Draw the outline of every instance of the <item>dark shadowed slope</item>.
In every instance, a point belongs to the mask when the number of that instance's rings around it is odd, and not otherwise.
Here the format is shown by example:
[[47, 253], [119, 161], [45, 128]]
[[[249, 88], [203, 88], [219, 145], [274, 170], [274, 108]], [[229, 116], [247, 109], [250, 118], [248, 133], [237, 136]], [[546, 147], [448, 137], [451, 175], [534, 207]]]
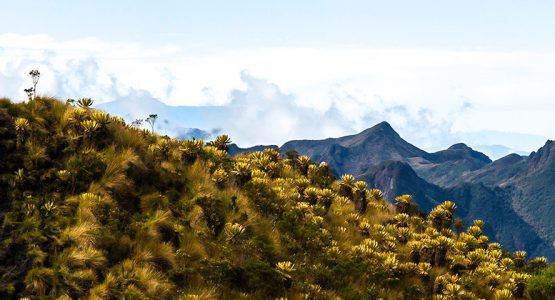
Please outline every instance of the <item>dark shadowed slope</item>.
[[541, 237], [537, 230], [530, 225], [515, 211], [511, 205], [511, 201], [512, 191], [508, 189], [486, 187], [482, 184], [472, 184], [466, 183], [459, 186], [446, 190], [447, 197], [457, 203], [459, 216], [464, 220], [467, 225], [475, 219], [480, 219], [486, 221], [485, 232], [490, 233], [492, 238], [507, 245], [508, 249], [524, 249], [529, 253], [534, 255], [541, 254], [547, 256], [551, 260], [555, 259], [555, 250], [549, 242]]
[[420, 176], [433, 183], [442, 186], [453, 186], [462, 182], [463, 177], [461, 176], [467, 173], [481, 168], [492, 162], [486, 155], [480, 152], [476, 151], [464, 144], [460, 143], [447, 148], [448, 149], [425, 155], [423, 159], [412, 159], [408, 161], [411, 165]]
[[365, 181], [372, 187], [384, 191], [385, 198], [393, 204], [396, 196], [407, 194], [412, 195], [416, 202], [423, 211], [429, 211], [438, 204], [447, 199], [444, 191], [439, 187], [426, 181], [418, 176], [412, 168], [408, 164], [397, 161], [385, 161], [371, 168], [365, 173], [358, 177]]
[[228, 153], [232, 156], [242, 153], [247, 153], [252, 152], [261, 151], [268, 148], [275, 149], [280, 148], [276, 145], [259, 145], [251, 147], [245, 148], [241, 148], [235, 144], [231, 144], [228, 149]]
[[549, 140], [545, 145], [536, 152], [533, 152], [526, 160], [525, 170], [515, 178], [508, 182], [514, 189], [512, 200], [512, 205], [516, 212], [525, 220], [534, 227], [539, 234], [547, 241], [554, 246], [555, 242], [555, 171], [555, 142]]
[[517, 154], [510, 154], [483, 167], [473, 172], [470, 172], [462, 175], [462, 180], [466, 182], [479, 182], [489, 186], [504, 186], [512, 179], [520, 175], [525, 168], [527, 157], [521, 156]]
[[393, 203], [396, 196], [410, 194], [422, 210], [429, 211], [440, 203], [446, 200], [453, 200], [457, 205], [457, 217], [461, 218], [467, 225], [477, 218], [486, 221], [485, 232], [511, 250], [524, 249], [533, 255], [544, 255], [551, 258], [555, 258], [555, 251], [548, 241], [542, 239], [535, 228], [527, 223], [511, 206], [511, 191], [505, 189], [488, 187], [480, 183], [466, 183], [450, 188], [442, 188], [419, 177], [408, 164], [397, 161], [386, 161], [374, 167], [359, 177], [368, 183], [371, 187], [381, 189], [384, 193], [387, 200]]

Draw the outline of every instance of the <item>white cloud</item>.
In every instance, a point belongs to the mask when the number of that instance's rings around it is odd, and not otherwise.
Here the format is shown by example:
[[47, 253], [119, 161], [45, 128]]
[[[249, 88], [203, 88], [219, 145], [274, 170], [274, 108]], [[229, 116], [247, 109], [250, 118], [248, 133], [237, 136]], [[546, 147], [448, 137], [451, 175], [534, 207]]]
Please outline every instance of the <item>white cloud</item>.
[[[219, 51], [189, 52], [174, 46], [107, 42], [93, 38], [65, 41], [59, 41], [45, 35], [0, 34], [0, 95], [18, 99], [26, 99], [22, 89], [30, 85], [27, 73], [30, 69], [39, 69], [43, 75], [38, 87], [39, 92], [62, 98], [88, 96], [100, 103], [126, 97], [139, 89], [171, 105], [220, 105], [232, 103], [233, 109], [244, 105], [250, 108], [240, 112], [240, 119], [228, 124], [238, 139], [248, 143], [268, 142], [279, 143], [286, 137], [303, 138], [317, 138], [344, 134], [362, 130], [384, 119], [390, 120], [402, 134], [419, 146], [434, 148], [449, 142], [446, 133], [482, 130], [511, 131], [555, 137], [555, 127], [550, 126], [555, 107], [555, 52], [536, 52], [457, 51], [444, 49], [306, 48], [271, 48]], [[248, 130], [246, 125], [257, 126], [256, 131]], [[241, 75], [242, 70], [248, 70], [252, 75]], [[473, 109], [462, 109], [470, 104]]]
[[402, 105], [391, 105], [378, 98], [375, 105], [368, 105], [362, 100], [340, 86], [335, 86], [328, 108], [316, 107], [309, 107], [301, 105], [295, 95], [284, 92], [279, 86], [264, 79], [258, 78], [243, 70], [240, 75], [245, 88], [233, 90], [229, 96], [229, 103], [225, 106], [227, 110], [227, 117], [222, 119], [214, 119], [207, 127], [220, 129], [231, 136], [239, 145], [274, 144], [280, 144], [293, 139], [318, 139], [328, 137], [336, 137], [356, 133], [365, 129], [370, 126], [385, 120], [389, 121], [400, 134], [422, 147], [444, 146], [456, 142], [456, 138], [451, 131], [452, 123], [457, 114], [462, 115], [467, 109], [466, 103], [456, 107], [443, 118], [436, 117], [431, 110], [423, 109], [414, 112]]
[[349, 133], [351, 129], [341, 124], [341, 120], [335, 115], [325, 117], [323, 113], [311, 108], [302, 107], [298, 105], [297, 100], [293, 95], [282, 92], [278, 86], [265, 80], [254, 77], [246, 72], [241, 72], [241, 78], [247, 88], [241, 90], [235, 90], [231, 92], [229, 105], [230, 113], [230, 118], [221, 125], [222, 129], [237, 139], [242, 145], [281, 143], [291, 139], [312, 138], [321, 138], [327, 135], [332, 135]]
[[63, 98], [87, 96], [92, 97], [99, 102], [116, 100], [119, 96], [128, 94], [132, 89], [142, 89], [147, 90], [160, 97], [165, 96], [172, 81], [164, 69], [171, 57], [175, 57], [179, 51], [174, 47], [146, 47], [138, 43], [108, 43], [92, 38], [67, 41], [57, 41], [45, 35], [37, 35], [25, 36], [14, 34], [0, 34], [0, 72], [3, 76], [0, 92], [4, 96], [22, 100], [26, 98], [23, 90], [28, 84], [28, 71], [32, 69], [40, 69], [41, 75], [38, 92]]

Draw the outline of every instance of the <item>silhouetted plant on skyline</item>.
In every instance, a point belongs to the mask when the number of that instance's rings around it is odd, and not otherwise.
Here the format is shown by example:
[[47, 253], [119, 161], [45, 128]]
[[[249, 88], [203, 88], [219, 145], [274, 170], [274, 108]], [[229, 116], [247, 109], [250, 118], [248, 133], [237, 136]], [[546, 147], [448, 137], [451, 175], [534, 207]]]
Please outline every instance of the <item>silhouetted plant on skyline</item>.
[[25, 92], [27, 96], [29, 101], [33, 100], [34, 96], [34, 90], [31, 86], [31, 88], [24, 89], [24, 93]]
[[77, 103], [79, 107], [87, 109], [91, 107], [94, 101], [90, 98], [84, 97], [78, 100]]
[[131, 126], [136, 128], [140, 128], [142, 125], [144, 121], [143, 119], [135, 119], [135, 120], [131, 122]]
[[156, 114], [150, 114], [145, 120], [146, 122], [150, 124], [151, 128], [151, 133], [154, 133], [154, 127], [157, 120], [158, 119], [158, 115]]
[[36, 97], [36, 87], [40, 78], [40, 72], [37, 70], [32, 70], [28, 73], [31, 77], [33, 84], [33, 86], [29, 88], [24, 89], [24, 93], [25, 92], [27, 96], [29, 101], [34, 100]]
[[38, 82], [40, 78], [40, 72], [37, 70], [31, 70], [29, 73], [32, 79], [33, 83], [33, 99], [36, 98], [36, 87]]

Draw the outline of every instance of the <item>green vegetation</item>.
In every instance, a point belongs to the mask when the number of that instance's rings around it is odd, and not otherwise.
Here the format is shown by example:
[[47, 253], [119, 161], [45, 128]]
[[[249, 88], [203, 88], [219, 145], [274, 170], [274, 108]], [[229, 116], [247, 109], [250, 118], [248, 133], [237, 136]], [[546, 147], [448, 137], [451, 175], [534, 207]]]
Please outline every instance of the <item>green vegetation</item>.
[[381, 192], [347, 174], [336, 181], [326, 163], [315, 165], [309, 157], [290, 154], [286, 160], [274, 149], [229, 157], [227, 150], [231, 140], [223, 135], [209, 143], [199, 140], [182, 141], [156, 135], [152, 131], [140, 129], [122, 120], [91, 108], [92, 100], [82, 97], [74, 108], [75, 101], [61, 102], [55, 99], [37, 97], [26, 103], [12, 103], [5, 98], [0, 101], [0, 298], [63, 299], [83, 298], [96, 299], [375, 299], [493, 299], [532, 298], [552, 294], [553, 268], [542, 271], [527, 284], [530, 276], [546, 267], [545, 257], [528, 259], [525, 252], [510, 253], [483, 235], [484, 222], [477, 220], [468, 229], [454, 219], [456, 204], [447, 200], [424, 216], [408, 194], [398, 197], [395, 205], [386, 203]]
[[555, 292], [555, 265], [551, 265], [548, 269], [542, 271], [537, 275], [533, 277], [529, 280], [528, 287], [529, 294], [532, 299], [553, 299]]

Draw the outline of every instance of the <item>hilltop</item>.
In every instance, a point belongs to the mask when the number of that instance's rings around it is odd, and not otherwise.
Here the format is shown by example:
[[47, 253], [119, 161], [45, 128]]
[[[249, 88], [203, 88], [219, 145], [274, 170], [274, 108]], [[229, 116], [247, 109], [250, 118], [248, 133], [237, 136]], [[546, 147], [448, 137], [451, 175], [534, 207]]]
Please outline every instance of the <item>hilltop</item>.
[[[276, 298], [299, 299], [416, 299], [536, 298], [547, 295], [541, 284], [550, 271], [529, 277], [546, 267], [546, 257], [528, 257], [525, 251], [508, 252], [500, 243], [492, 243], [485, 233], [486, 223], [477, 219], [466, 228], [455, 219], [458, 205], [453, 202], [433, 199], [429, 213], [422, 212], [410, 195], [396, 195], [392, 205], [383, 193], [350, 175], [336, 179], [329, 164], [314, 162], [321, 159], [292, 153], [285, 159], [276, 148], [229, 156], [231, 140], [223, 134], [212, 141], [171, 139], [126, 123], [123, 119], [91, 108], [91, 102], [82, 100], [73, 105], [53, 99], [39, 97], [26, 103], [13, 103], [7, 99], [0, 100], [0, 206], [0, 298], [99, 299], [269, 299]], [[351, 137], [340, 141], [345, 149], [369, 146], [367, 139], [375, 134], [385, 135], [372, 143], [400, 141], [397, 137], [383, 141], [393, 131], [385, 123], [378, 129], [360, 139]], [[530, 175], [542, 173], [541, 163], [552, 158], [543, 151], [529, 165]], [[406, 174], [418, 181], [407, 164], [397, 163], [383, 167], [400, 176]], [[406, 144], [396, 153], [386, 154], [392, 157], [427, 154]], [[433, 159], [451, 161], [460, 156], [445, 152]], [[469, 152], [465, 147], [454, 147], [453, 151]], [[346, 158], [338, 166], [351, 164]], [[484, 157], [469, 155], [481, 162]]]

